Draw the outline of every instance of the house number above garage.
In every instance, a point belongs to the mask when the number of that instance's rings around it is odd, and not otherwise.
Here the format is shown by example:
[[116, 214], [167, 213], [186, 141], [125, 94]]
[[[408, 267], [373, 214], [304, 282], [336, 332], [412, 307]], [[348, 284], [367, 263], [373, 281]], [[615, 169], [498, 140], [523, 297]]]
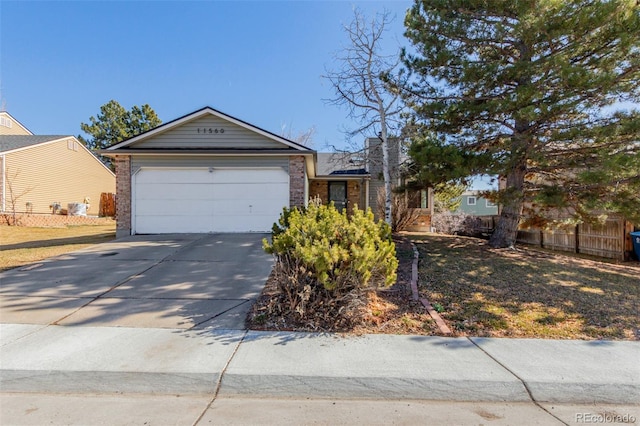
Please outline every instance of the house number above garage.
[[214, 134], [223, 133], [225, 132], [224, 128], [212, 128], [208, 127], [210, 128], [197, 128], [197, 133]]

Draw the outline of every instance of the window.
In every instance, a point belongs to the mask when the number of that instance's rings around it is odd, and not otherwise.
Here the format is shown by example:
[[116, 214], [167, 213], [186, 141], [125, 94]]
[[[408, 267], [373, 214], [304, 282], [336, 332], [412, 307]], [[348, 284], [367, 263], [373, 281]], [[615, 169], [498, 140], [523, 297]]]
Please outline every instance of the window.
[[0, 125], [4, 127], [11, 128], [12, 128], [12, 121], [7, 117], [0, 117]]
[[496, 204], [489, 200], [486, 200], [486, 207], [491, 208], [496, 207]]
[[476, 205], [477, 201], [477, 200], [475, 196], [468, 196], [467, 199], [467, 205]]
[[406, 191], [407, 203], [407, 208], [420, 208], [424, 209], [428, 208], [428, 190], [417, 190], [415, 191]]

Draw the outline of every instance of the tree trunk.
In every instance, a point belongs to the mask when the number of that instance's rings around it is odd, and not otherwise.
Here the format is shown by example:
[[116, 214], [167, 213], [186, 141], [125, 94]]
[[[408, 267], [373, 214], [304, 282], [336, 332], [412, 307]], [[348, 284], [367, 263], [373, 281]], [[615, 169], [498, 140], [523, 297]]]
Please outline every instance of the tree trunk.
[[385, 192], [385, 206], [384, 210], [385, 214], [385, 222], [391, 226], [393, 226], [392, 219], [392, 186], [390, 170], [390, 164], [389, 145], [386, 124], [386, 117], [382, 106], [380, 115], [381, 119], [381, 132], [380, 136], [382, 141], [381, 145], [383, 161], [382, 167]]
[[[515, 131], [511, 139], [511, 163], [506, 176], [506, 187], [503, 199], [503, 208], [499, 220], [489, 241], [490, 246], [496, 248], [502, 248], [515, 246], [517, 238], [517, 232], [524, 205], [524, 186], [529, 152], [533, 147], [533, 139], [530, 132], [530, 121], [519, 113], [515, 113]], [[520, 55], [518, 62], [521, 62], [528, 66], [531, 61], [531, 47], [522, 39], [517, 45]], [[532, 83], [530, 76], [525, 73], [517, 78], [518, 91], [526, 92]]]
[[503, 207], [497, 224], [489, 240], [489, 246], [496, 248], [502, 248], [515, 246], [517, 237], [518, 228], [524, 205], [524, 185], [527, 166], [527, 154], [526, 156], [528, 141], [524, 138], [514, 136], [515, 141], [512, 147], [512, 152], [515, 157], [514, 164], [506, 176], [506, 187], [502, 199]]

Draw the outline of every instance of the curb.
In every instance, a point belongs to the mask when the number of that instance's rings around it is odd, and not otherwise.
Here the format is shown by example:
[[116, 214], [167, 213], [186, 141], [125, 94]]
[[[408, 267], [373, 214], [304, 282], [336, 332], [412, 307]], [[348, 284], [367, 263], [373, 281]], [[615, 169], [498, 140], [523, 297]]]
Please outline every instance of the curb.
[[420, 301], [426, 309], [429, 314], [436, 323], [441, 333], [445, 335], [450, 335], [453, 333], [438, 313], [431, 305], [426, 298], [420, 298], [417, 286], [418, 276], [418, 267], [419, 253], [415, 245], [412, 241], [411, 244], [414, 254], [412, 266], [412, 272], [411, 287], [413, 299], [415, 301]]

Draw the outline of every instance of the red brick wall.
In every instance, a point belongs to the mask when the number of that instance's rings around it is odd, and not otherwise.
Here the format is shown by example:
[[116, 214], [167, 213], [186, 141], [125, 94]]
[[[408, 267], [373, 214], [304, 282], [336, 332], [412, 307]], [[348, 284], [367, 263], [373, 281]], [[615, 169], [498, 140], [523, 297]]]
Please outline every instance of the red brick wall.
[[[106, 217], [96, 217], [76, 216], [45, 214], [18, 214], [16, 217], [17, 225], [27, 227], [57, 227], [69, 225], [108, 225], [113, 224], [113, 219]], [[1, 216], [0, 217], [0, 224], [3, 225], [7, 224], [7, 219], [11, 221], [13, 220], [12, 214], [6, 214]]]
[[[357, 205], [359, 209], [364, 209], [365, 205], [364, 202], [364, 198], [362, 195], [363, 187], [362, 189], [363, 181], [348, 180], [347, 183], [347, 213], [351, 214], [355, 206]], [[319, 197], [323, 203], [328, 203], [328, 181], [324, 180], [314, 180], [310, 182], [309, 195], [310, 199], [312, 198]]]
[[131, 162], [129, 156], [117, 156], [115, 160], [116, 172], [116, 224], [116, 232], [117, 238], [131, 234]]
[[289, 157], [290, 194], [290, 207], [298, 206], [300, 207], [305, 205], [305, 160], [303, 156]]

